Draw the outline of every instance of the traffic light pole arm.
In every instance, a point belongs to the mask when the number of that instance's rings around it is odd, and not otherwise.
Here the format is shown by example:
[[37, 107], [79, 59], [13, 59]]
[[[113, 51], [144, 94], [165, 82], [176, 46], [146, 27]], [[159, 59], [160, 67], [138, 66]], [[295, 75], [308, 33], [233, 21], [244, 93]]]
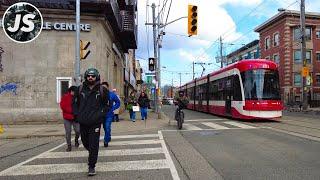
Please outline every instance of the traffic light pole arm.
[[162, 28], [177, 21], [181, 19], [188, 18], [187, 16], [182, 16], [184, 17], [181, 17], [172, 21], [165, 24], [160, 24], [159, 28]]

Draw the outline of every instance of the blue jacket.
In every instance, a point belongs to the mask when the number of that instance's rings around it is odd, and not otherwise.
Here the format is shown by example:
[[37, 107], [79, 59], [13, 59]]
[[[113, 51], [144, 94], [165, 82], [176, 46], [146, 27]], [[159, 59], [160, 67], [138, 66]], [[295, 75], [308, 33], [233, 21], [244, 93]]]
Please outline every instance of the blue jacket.
[[106, 118], [109, 118], [114, 116], [114, 115], [113, 111], [119, 108], [120, 106], [120, 101], [116, 94], [110, 91], [109, 93], [110, 103], [112, 105], [109, 111], [106, 116]]

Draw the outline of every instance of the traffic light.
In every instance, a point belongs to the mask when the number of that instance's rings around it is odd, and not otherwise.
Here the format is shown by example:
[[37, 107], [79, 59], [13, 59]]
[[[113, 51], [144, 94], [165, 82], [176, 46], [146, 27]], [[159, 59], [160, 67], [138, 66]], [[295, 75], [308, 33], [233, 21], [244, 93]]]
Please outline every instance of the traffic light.
[[155, 69], [155, 58], [149, 58], [149, 62], [148, 63], [149, 67], [149, 71], [154, 71]]
[[90, 46], [90, 41], [86, 41], [80, 40], [80, 59], [86, 59], [88, 55], [89, 55], [91, 51], [89, 49], [88, 51], [89, 44]]
[[198, 7], [194, 5], [188, 5], [188, 35], [190, 35], [188, 36], [197, 35], [197, 28], [198, 30], [197, 26], [198, 20], [197, 22], [198, 14]]

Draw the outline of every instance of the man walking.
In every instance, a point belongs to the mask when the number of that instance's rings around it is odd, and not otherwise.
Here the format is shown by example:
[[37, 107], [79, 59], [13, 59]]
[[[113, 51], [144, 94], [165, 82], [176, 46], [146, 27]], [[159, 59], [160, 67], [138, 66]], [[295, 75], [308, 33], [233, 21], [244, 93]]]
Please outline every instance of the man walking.
[[[110, 91], [109, 94], [109, 101], [111, 106], [112, 106], [109, 110], [106, 116], [103, 126], [105, 132], [104, 141], [104, 147], [108, 147], [108, 144], [111, 140], [111, 124], [114, 118], [114, 114], [113, 112], [114, 110], [119, 108], [120, 106], [120, 101], [116, 94]], [[105, 88], [109, 89], [109, 84], [106, 82], [101, 83]]]
[[62, 110], [64, 120], [65, 134], [67, 144], [67, 148], [66, 151], [69, 152], [70, 152], [72, 148], [71, 143], [71, 135], [72, 125], [75, 132], [75, 147], [79, 147], [79, 143], [78, 141], [80, 134], [80, 127], [79, 123], [74, 120], [74, 118], [72, 106], [72, 102], [73, 96], [78, 87], [74, 86], [71, 86], [66, 94], [63, 95], [60, 102], [60, 106]]
[[75, 96], [74, 103], [74, 111], [77, 120], [80, 124], [81, 139], [84, 146], [89, 152], [88, 163], [89, 168], [88, 176], [93, 176], [97, 173], [95, 171], [95, 167], [98, 157], [99, 146], [100, 132], [101, 124], [102, 124], [110, 107], [109, 100], [109, 90], [103, 87], [100, 83], [100, 75], [97, 69], [91, 68], [86, 71], [84, 75], [85, 81], [79, 88]]

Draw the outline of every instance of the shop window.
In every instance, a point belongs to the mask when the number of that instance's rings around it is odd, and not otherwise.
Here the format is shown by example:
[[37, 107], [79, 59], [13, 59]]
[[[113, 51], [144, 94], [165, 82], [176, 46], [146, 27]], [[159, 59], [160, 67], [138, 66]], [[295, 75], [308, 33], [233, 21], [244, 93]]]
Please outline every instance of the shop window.
[[273, 41], [273, 45], [275, 46], [279, 46], [280, 42], [279, 35], [279, 33], [275, 33], [277, 34], [274, 34]]
[[72, 78], [70, 77], [57, 77], [56, 80], [56, 97], [57, 103], [60, 103], [61, 98], [68, 90], [68, 89], [72, 84]]
[[300, 87], [301, 85], [302, 79], [300, 74], [296, 73], [295, 75], [294, 73], [294, 85]]

